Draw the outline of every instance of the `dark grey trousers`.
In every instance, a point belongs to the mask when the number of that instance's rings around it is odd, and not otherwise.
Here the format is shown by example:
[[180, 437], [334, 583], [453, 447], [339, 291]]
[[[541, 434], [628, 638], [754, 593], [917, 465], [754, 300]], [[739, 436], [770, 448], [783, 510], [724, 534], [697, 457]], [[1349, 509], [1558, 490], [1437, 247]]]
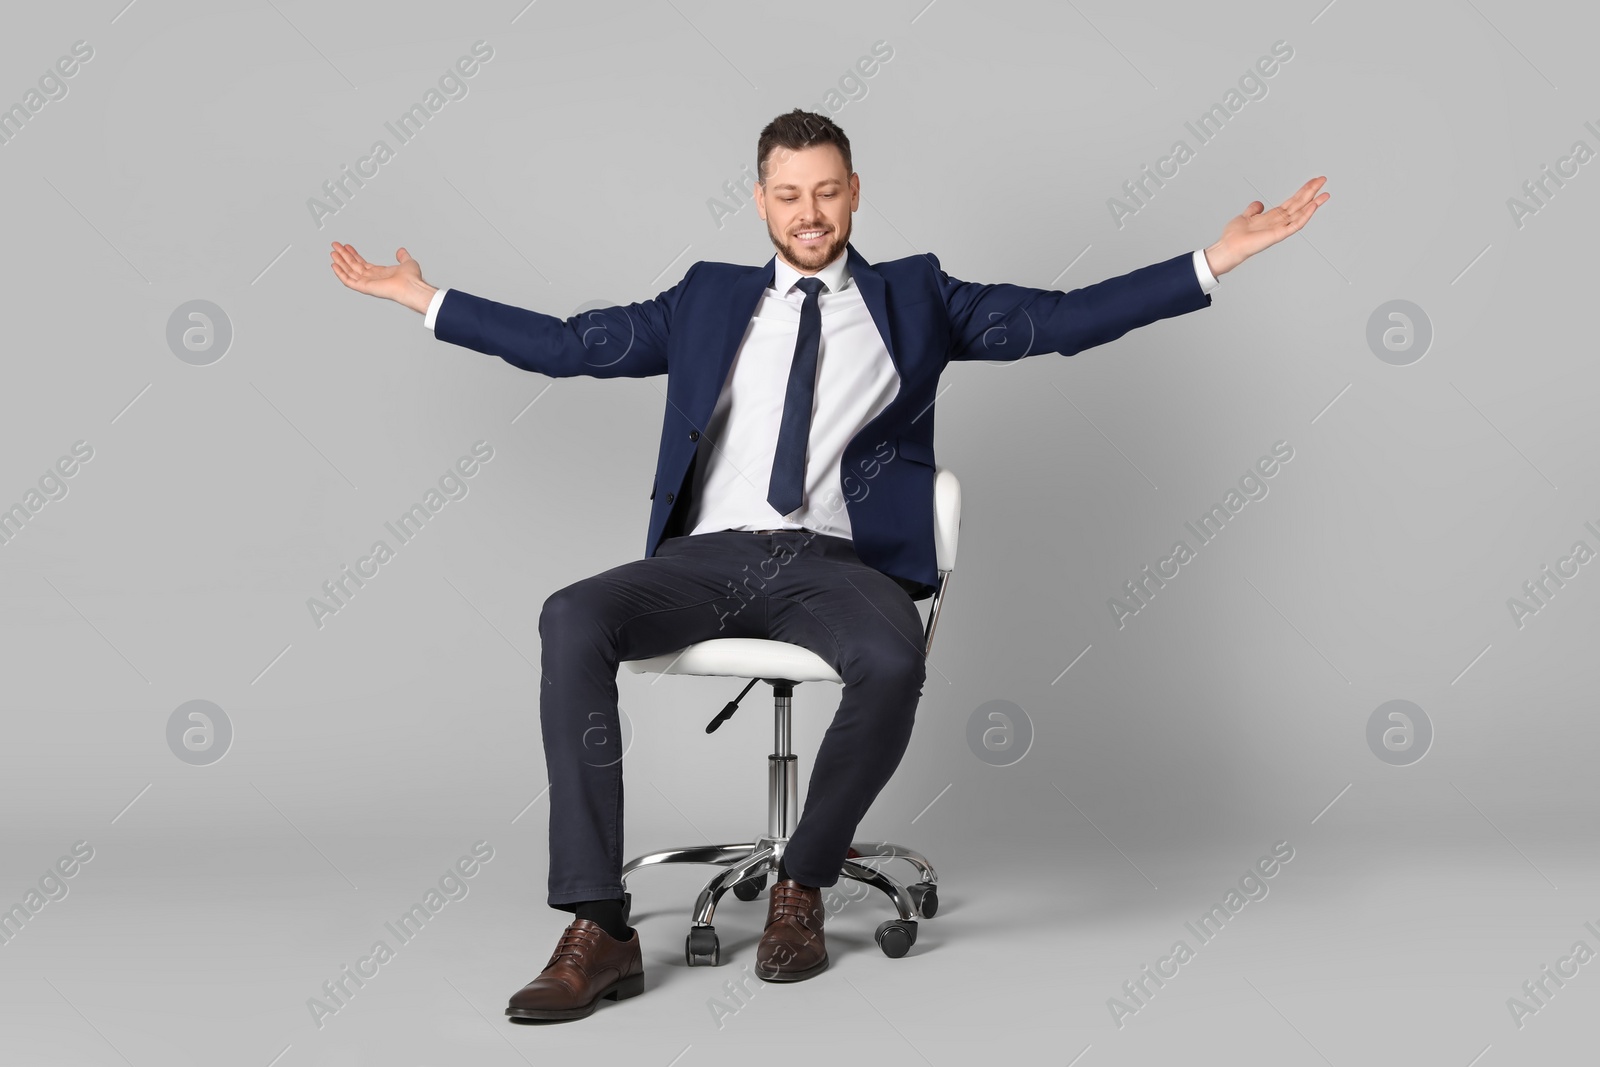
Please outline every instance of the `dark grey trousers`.
[[[539, 621], [542, 650], [540, 720], [550, 789], [548, 904], [572, 912], [577, 901], [621, 897], [623, 784], [616, 676], [620, 662], [671, 652], [691, 643], [720, 636], [790, 641], [816, 652], [844, 679], [841, 700], [815, 758], [802, 811], [784, 854], [785, 871], [804, 885], [833, 886], [859, 823], [902, 759], [925, 678], [922, 622], [912, 598], [893, 579], [861, 562], [849, 540], [800, 530], [760, 533], [729, 530], [667, 538], [654, 556], [626, 563], [564, 587], [546, 599]], [[752, 772], [745, 762], [708, 774], [695, 768], [725, 759], [707, 747], [703, 758], [685, 764], [682, 786], [700, 788]], [[705, 744], [699, 719], [683, 725], [686, 748]]]

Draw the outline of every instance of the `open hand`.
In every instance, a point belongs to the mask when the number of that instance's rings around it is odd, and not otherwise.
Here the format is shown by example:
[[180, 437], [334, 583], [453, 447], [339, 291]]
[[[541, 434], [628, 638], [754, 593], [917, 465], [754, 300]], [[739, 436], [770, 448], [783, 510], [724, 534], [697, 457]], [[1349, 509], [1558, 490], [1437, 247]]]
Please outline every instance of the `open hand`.
[[332, 242], [331, 267], [341, 282], [357, 292], [393, 300], [418, 311], [425, 311], [436, 289], [423, 281], [420, 266], [403, 247], [396, 250], [397, 264], [385, 266], [369, 263], [351, 245]]
[[1228, 222], [1219, 241], [1204, 250], [1212, 275], [1219, 276], [1229, 271], [1251, 256], [1280, 241], [1301, 229], [1320, 206], [1331, 198], [1331, 194], [1318, 192], [1326, 182], [1325, 175], [1310, 180], [1280, 205], [1270, 210], [1264, 210], [1261, 201], [1251, 201], [1242, 213]]

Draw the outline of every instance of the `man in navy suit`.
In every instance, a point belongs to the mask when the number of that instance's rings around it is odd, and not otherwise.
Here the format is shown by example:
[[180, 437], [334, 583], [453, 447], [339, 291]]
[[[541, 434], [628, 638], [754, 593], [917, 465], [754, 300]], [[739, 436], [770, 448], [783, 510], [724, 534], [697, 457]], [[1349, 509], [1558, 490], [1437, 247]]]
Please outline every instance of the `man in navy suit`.
[[1271, 212], [1256, 200], [1228, 223], [1216, 244], [1070, 292], [954, 280], [931, 252], [871, 265], [848, 243], [861, 189], [844, 132], [829, 118], [797, 109], [772, 121], [758, 137], [755, 203], [778, 253], [761, 267], [697, 261], [678, 284], [651, 300], [559, 318], [423, 282], [419, 264], [401, 247], [394, 266], [371, 265], [347, 244], [333, 243], [332, 268], [344, 285], [421, 311], [436, 337], [549, 376], [638, 377], [667, 374], [667, 397], [644, 557], [567, 586], [546, 599], [538, 625], [542, 644], [541, 728], [550, 786], [549, 906], [574, 914], [543, 972], [513, 997], [506, 1013], [514, 1019], [558, 1020], [587, 1017], [604, 997], [625, 998], [643, 990], [639, 939], [623, 913], [621, 762], [588, 760], [583, 736], [597, 722], [618, 737], [617, 665], [716, 637], [754, 637], [796, 642], [827, 660], [844, 680], [841, 702], [817, 752], [803, 811], [782, 854], [756, 967], [766, 981], [804, 980], [827, 968], [820, 889], [836, 882], [856, 827], [906, 751], [924, 679], [923, 628], [915, 604], [937, 586], [933, 532], [933, 404], [940, 375], [949, 360], [1010, 361], [1041, 353], [1075, 354], [1151, 322], [1208, 306], [1219, 275], [1300, 229], [1329, 197], [1316, 177]]

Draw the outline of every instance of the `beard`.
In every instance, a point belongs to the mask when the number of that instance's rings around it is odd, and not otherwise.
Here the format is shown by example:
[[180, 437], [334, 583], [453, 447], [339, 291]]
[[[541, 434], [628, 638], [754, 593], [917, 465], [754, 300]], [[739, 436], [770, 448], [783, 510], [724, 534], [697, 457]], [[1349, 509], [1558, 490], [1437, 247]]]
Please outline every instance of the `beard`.
[[809, 247], [799, 245], [787, 236], [780, 237], [773, 229], [770, 220], [768, 224], [769, 239], [790, 264], [805, 271], [817, 271], [834, 260], [847, 245], [851, 233], [852, 223], [851, 217], [847, 214], [842, 232], [830, 227], [830, 239], [820, 245]]

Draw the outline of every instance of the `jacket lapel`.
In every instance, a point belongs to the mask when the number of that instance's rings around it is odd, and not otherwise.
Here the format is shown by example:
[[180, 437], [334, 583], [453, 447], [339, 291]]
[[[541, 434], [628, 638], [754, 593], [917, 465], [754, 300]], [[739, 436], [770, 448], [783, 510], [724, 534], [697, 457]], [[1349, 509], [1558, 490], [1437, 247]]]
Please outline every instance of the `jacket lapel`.
[[713, 378], [702, 396], [707, 398], [704, 403], [704, 411], [696, 414], [695, 428], [703, 430], [710, 418], [716, 402], [726, 384], [738, 348], [758, 307], [764, 291], [774, 284], [774, 258], [762, 268], [754, 270], [740, 278], [729, 289], [727, 318]]
[[905, 374], [897, 355], [887, 313], [884, 282], [881, 275], [856, 251], [852, 244], [847, 244], [847, 259], [852, 280], [861, 291], [863, 299], [884, 342], [891, 359], [903, 381]]

